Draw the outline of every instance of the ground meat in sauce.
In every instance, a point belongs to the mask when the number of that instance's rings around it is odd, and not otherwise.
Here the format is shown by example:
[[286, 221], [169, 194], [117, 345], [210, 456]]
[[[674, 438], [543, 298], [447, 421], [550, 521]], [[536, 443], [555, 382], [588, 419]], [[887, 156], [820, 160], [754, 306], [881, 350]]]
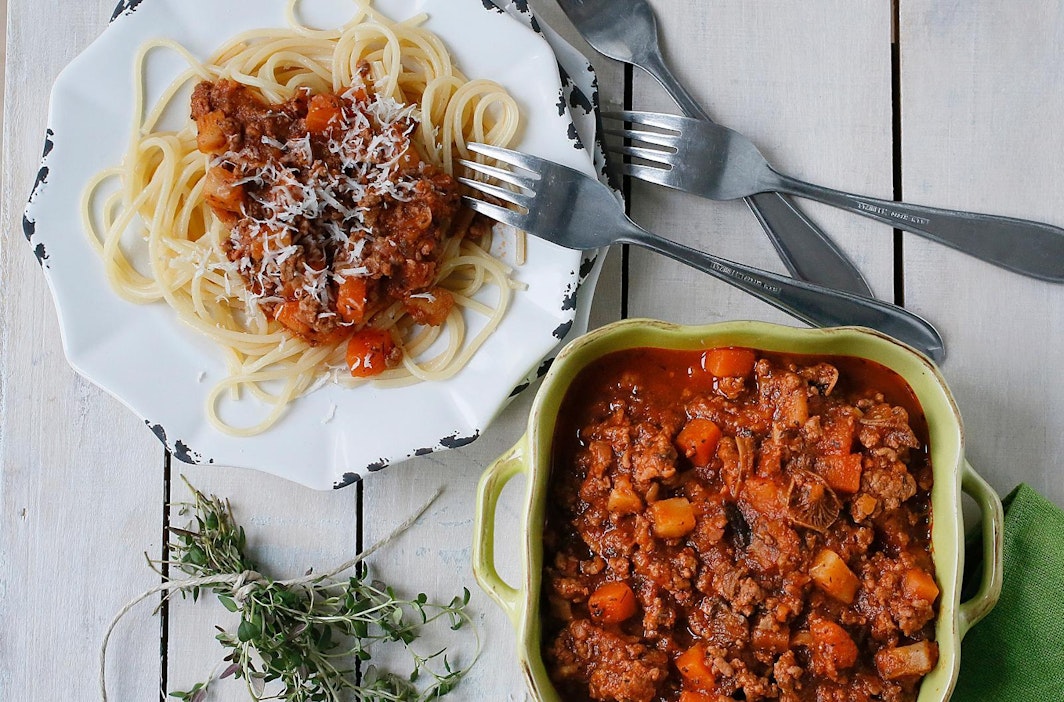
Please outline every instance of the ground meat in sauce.
[[583, 371], [569, 390], [560, 413], [554, 442], [547, 526], [544, 533], [543, 655], [554, 684], [566, 701], [697, 702], [733, 699], [805, 702], [881, 700], [914, 701], [920, 680], [938, 661], [933, 639], [938, 593], [930, 551], [930, 464], [926, 446], [927, 431], [914, 396], [901, 379], [881, 366], [857, 359], [788, 356], [727, 349], [749, 362], [716, 376], [707, 369], [706, 353], [637, 349], [610, 354]]
[[410, 139], [417, 125], [413, 107], [375, 96], [365, 85], [357, 85], [339, 94], [311, 95], [302, 91], [285, 103], [267, 104], [255, 90], [225, 79], [196, 85], [190, 109], [198, 127], [198, 149], [213, 156], [205, 182], [205, 198], [230, 233], [223, 246], [257, 304], [294, 333], [312, 343], [339, 341], [364, 325], [374, 311], [400, 301], [418, 323], [440, 325], [454, 300], [436, 285], [444, 237], [459, 213], [460, 196], [455, 179], [421, 160]]

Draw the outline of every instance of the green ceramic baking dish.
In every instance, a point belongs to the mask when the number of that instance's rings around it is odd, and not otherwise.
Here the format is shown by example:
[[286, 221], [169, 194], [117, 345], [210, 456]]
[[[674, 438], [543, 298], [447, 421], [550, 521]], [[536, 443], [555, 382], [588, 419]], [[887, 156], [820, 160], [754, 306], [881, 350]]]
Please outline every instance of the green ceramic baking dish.
[[[936, 631], [940, 654], [938, 666], [923, 679], [917, 702], [942, 702], [949, 699], [959, 670], [961, 641], [967, 631], [990, 611], [997, 601], [1001, 586], [1003, 512], [999, 497], [965, 460], [962, 424], [957, 407], [940, 373], [931, 361], [899, 342], [875, 332], [859, 328], [801, 329], [756, 322], [738, 322], [689, 327], [648, 320], [627, 320], [601, 328], [570, 343], [557, 358], [536, 395], [523, 438], [484, 472], [478, 486], [476, 523], [473, 550], [473, 570], [480, 585], [504, 609], [516, 629], [521, 667], [534, 697], [543, 702], [561, 702], [550, 681], [542, 659], [539, 616], [542, 560], [542, 540], [552, 441], [559, 408], [570, 382], [589, 362], [605, 354], [626, 348], [647, 347], [687, 350], [731, 346], [800, 354], [857, 356], [875, 361], [899, 373], [912, 387], [924, 411], [928, 424], [934, 483], [932, 490], [932, 549], [941, 596]], [[520, 556], [522, 579], [514, 586], [503, 581], [496, 571], [494, 533], [496, 504], [505, 484], [519, 474], [526, 476]], [[985, 567], [977, 594], [969, 601], [960, 602], [964, 536], [961, 505], [962, 491], [970, 495], [981, 509]]]

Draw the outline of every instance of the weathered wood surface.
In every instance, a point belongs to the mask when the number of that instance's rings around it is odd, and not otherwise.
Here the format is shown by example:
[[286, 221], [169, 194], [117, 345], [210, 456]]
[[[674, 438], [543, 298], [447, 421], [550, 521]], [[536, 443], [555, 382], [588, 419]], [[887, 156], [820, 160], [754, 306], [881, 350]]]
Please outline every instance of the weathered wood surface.
[[[60, 14], [54, 5], [23, 0], [11, 0], [9, 7], [4, 114], [0, 256], [0, 454], [0, 654], [0, 699], [93, 699], [96, 690], [97, 648], [113, 613], [135, 594], [159, 581], [144, 565], [143, 552], [159, 555], [162, 535], [163, 451], [141, 422], [112, 398], [76, 375], [65, 361], [51, 297], [35, 257], [22, 236], [22, 210], [38, 169], [50, 86], [59, 70], [98, 34], [110, 16], [111, 2], [68, 3]], [[116, 633], [111, 667], [115, 700], [153, 699], [160, 673], [160, 623], [150, 618], [150, 604]]]
[[[902, 95], [902, 189], [905, 199], [918, 203], [1034, 219], [1063, 227], [1064, 131], [1060, 128], [1064, 105], [1064, 61], [1059, 50], [1064, 38], [1064, 7], [1053, 0], [1032, 0], [1008, 5], [982, 0], [962, 4], [909, 0], [901, 4], [900, 22]], [[943, 368], [965, 419], [968, 458], [1002, 495], [1024, 480], [1055, 502], [1064, 506], [1064, 374], [1064, 287], [1014, 275], [931, 242], [905, 235], [903, 260], [906, 304], [940, 326], [951, 352]]]
[[[655, 1], [667, 60], [714, 120], [745, 133], [781, 171], [816, 182], [890, 199], [893, 175], [892, 162], [890, 4], [841, 0], [806, 3], [782, 2], [709, 2], [696, 5], [680, 0]], [[782, 273], [786, 271], [759, 225], [743, 201], [712, 202], [644, 183], [635, 183], [632, 201], [635, 220], [657, 233], [735, 260]], [[724, 283], [650, 253], [632, 251], [628, 302], [630, 314], [686, 323], [704, 323], [734, 319], [752, 319], [797, 324], [792, 318]], [[879, 298], [894, 299], [893, 237], [891, 228], [805, 201], [799, 205], [852, 257]], [[647, 74], [636, 72], [633, 101], [636, 109], [676, 110], [669, 98]]]
[[[1057, 124], [1064, 109], [1064, 11], [1051, 0], [1030, 0], [1017, 7], [981, 0], [965, 4], [899, 0], [899, 64], [891, 64], [891, 3], [844, 0], [770, 2], [655, 0], [669, 61], [716, 119], [749, 135], [779, 167], [812, 181], [891, 199], [897, 178], [907, 201], [1038, 218], [1064, 226], [1064, 199], [1058, 195], [1064, 137]], [[94, 699], [97, 645], [114, 611], [157, 579], [140, 554], [160, 554], [167, 495], [165, 457], [155, 438], [115, 400], [74, 374], [66, 364], [48, 288], [21, 234], [21, 211], [36, 173], [49, 88], [58, 70], [105, 27], [113, 2], [90, 0], [63, 5], [12, 0], [7, 9], [0, 252], [0, 621], [0, 699]], [[1064, 448], [1062, 359], [1064, 287], [1021, 278], [906, 234], [899, 254], [890, 228], [818, 206], [806, 209], [857, 262], [880, 298], [899, 299], [937, 324], [946, 336], [950, 355], [943, 368], [966, 418], [969, 457], [1002, 493], [1023, 479], [1064, 505], [1064, 471], [1056, 458]], [[170, 499], [187, 498], [180, 474], [202, 489], [230, 497], [266, 571], [289, 576], [339, 563], [355, 551], [360, 525], [366, 545], [386, 533], [439, 485], [447, 489], [424, 520], [374, 560], [374, 571], [405, 588], [445, 599], [469, 586], [486, 647], [460, 699], [525, 699], [506, 617], [473, 584], [469, 563], [474, 485], [482, 469], [522, 435], [531, 394], [518, 398], [480, 440], [461, 450], [425, 457], [377, 475], [359, 490], [318, 493], [252, 471], [172, 464]], [[691, 323], [747, 318], [792, 323], [785, 315], [710, 278], [642, 251], [613, 251], [608, 260], [591, 318], [595, 327], [627, 314]], [[230, 620], [221, 607], [175, 600], [163, 627], [145, 603], [122, 624], [113, 640], [112, 700], [156, 700], [164, 678], [169, 689], [187, 686], [213, 671], [219, 657], [212, 625]], [[655, 231], [756, 266], [785, 270], [743, 203], [713, 203], [650, 186], [636, 185], [630, 202], [636, 220]], [[587, 51], [597, 66], [605, 101], [645, 109], [672, 109], [668, 98], [648, 77], [636, 71], [626, 97], [624, 69]], [[500, 570], [515, 579], [519, 573], [511, 551], [520, 485], [509, 488], [500, 507]], [[552, 0], [533, 2], [541, 17], [585, 50]], [[213, 699], [245, 700], [241, 685], [225, 685]]]

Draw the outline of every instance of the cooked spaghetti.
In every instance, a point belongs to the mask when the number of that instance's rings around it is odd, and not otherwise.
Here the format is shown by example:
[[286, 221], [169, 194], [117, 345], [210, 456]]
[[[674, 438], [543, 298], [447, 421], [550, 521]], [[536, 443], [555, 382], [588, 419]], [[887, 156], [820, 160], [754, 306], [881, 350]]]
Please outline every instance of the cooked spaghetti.
[[[355, 17], [336, 31], [313, 29], [296, 21], [295, 0], [288, 0], [289, 29], [257, 29], [234, 38], [203, 64], [173, 42], [159, 41], [143, 46], [136, 59], [135, 126], [123, 164], [100, 173], [86, 188], [83, 210], [86, 227], [104, 262], [110, 284], [126, 299], [140, 303], [165, 301], [183, 321], [223, 347], [229, 374], [208, 393], [207, 416], [218, 429], [234, 435], [255, 435], [278, 421], [290, 401], [330, 381], [400, 383], [444, 379], [457, 373], [499, 323], [514, 287], [508, 266], [490, 254], [492, 228], [461, 207], [452, 160], [471, 157], [465, 145], [472, 141], [508, 146], [517, 133], [519, 117], [515, 101], [495, 82], [465, 79], [438, 38], [421, 26], [424, 16], [395, 24], [370, 7], [370, 0], [356, 0]], [[143, 72], [147, 53], [161, 45], [182, 53], [190, 67], [149, 111], [145, 109]], [[220, 416], [221, 400], [257, 397], [269, 408], [261, 422], [239, 427]], [[176, 96], [192, 85], [191, 120], [174, 132], [160, 127], [165, 111], [189, 105]], [[467, 330], [464, 310], [483, 319]], [[138, 267], [132, 263], [135, 248], [148, 262]], [[105, 196], [102, 186], [111, 181], [120, 185]]]

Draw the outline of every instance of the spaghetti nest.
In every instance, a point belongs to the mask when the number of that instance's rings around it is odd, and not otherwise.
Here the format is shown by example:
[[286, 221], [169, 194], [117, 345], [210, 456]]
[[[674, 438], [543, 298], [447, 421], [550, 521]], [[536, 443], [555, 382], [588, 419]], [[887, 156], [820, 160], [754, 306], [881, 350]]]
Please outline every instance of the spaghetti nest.
[[[233, 38], [204, 63], [172, 41], [145, 44], [136, 56], [135, 125], [123, 163], [100, 173], [86, 188], [83, 204], [85, 226], [104, 263], [109, 282], [120, 295], [135, 303], [167, 302], [181, 320], [224, 348], [228, 376], [209, 391], [206, 412], [213, 426], [238, 437], [260, 433], [276, 422], [291, 401], [329, 381], [352, 385], [370, 377], [387, 385], [448, 378], [458, 372], [501, 320], [515, 286], [507, 266], [491, 254], [491, 228], [471, 226], [471, 213], [460, 211], [454, 176], [456, 159], [476, 157], [465, 148], [472, 141], [509, 147], [520, 125], [516, 102], [495, 82], [465, 79], [438, 37], [422, 27], [424, 16], [394, 23], [360, 0], [352, 19], [337, 30], [313, 29], [296, 20], [296, 0], [289, 0], [287, 29], [257, 29]], [[179, 52], [190, 66], [149, 110], [145, 104], [143, 75], [147, 54], [160, 46]], [[255, 397], [267, 407], [264, 418], [249, 426], [238, 426], [222, 417], [221, 404]], [[189, 109], [177, 96], [195, 83], [191, 110], [196, 119], [174, 132], [161, 129], [164, 112]], [[421, 239], [410, 240], [397, 221], [418, 223]], [[393, 252], [405, 241], [410, 252], [406, 261]]]

